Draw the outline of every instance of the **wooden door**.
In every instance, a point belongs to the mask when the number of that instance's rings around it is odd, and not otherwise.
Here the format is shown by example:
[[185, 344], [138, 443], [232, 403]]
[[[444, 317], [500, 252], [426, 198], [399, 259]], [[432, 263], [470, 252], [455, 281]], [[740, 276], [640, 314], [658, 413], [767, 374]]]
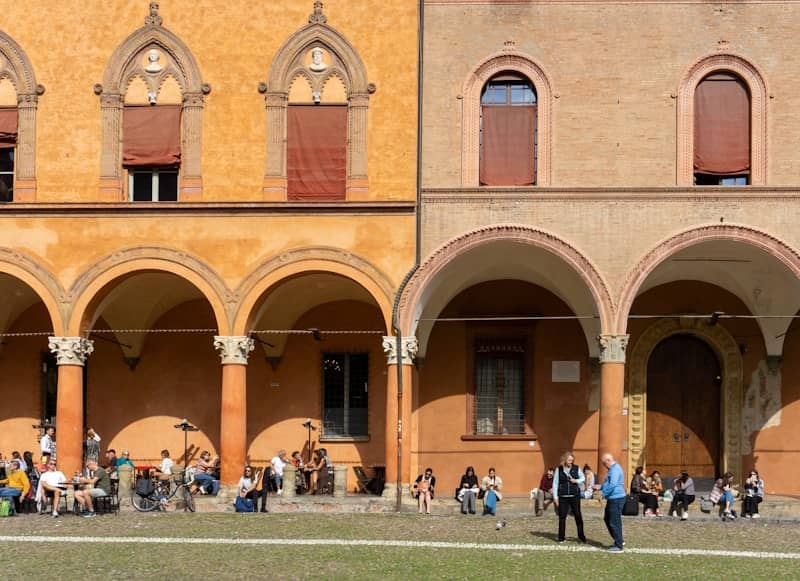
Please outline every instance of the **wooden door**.
[[646, 459], [648, 471], [659, 470], [663, 476], [673, 476], [684, 468], [694, 477], [716, 477], [720, 453], [720, 367], [716, 355], [705, 342], [691, 335], [674, 335], [659, 343], [653, 351], [648, 362], [647, 375], [647, 406]]

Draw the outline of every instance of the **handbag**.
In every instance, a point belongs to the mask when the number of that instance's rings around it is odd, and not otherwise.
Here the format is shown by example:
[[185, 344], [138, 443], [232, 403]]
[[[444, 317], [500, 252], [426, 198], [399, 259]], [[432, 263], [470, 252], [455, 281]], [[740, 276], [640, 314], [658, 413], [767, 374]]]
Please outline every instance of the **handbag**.
[[0, 517], [8, 517], [12, 515], [11, 508], [11, 501], [7, 499], [2, 499], [4, 500], [0, 500]]
[[705, 513], [710, 513], [714, 506], [712, 502], [709, 498], [705, 497], [701, 497], [700, 502], [700, 510]]
[[237, 496], [234, 502], [235, 511], [238, 513], [250, 513], [254, 512], [254, 505], [252, 500], [248, 498]]
[[623, 507], [622, 514], [624, 516], [638, 516], [639, 512], [639, 494], [629, 494]]

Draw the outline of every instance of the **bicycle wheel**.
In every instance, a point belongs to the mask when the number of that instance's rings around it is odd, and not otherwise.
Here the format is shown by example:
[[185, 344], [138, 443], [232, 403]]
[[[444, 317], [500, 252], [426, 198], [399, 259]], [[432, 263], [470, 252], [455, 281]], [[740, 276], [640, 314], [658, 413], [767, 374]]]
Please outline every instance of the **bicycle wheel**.
[[194, 499], [187, 485], [182, 485], [182, 492], [185, 508], [191, 512], [195, 512], [195, 506]]
[[159, 507], [160, 503], [159, 501], [151, 496], [141, 496], [134, 491], [131, 496], [131, 502], [136, 510], [142, 512], [149, 512], [155, 510]]

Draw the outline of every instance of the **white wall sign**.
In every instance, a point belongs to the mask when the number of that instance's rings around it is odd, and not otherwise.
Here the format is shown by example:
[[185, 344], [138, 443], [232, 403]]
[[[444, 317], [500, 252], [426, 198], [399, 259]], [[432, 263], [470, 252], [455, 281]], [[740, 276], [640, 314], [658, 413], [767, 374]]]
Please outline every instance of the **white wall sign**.
[[580, 380], [580, 361], [552, 361], [552, 382], [557, 383], [578, 383]]

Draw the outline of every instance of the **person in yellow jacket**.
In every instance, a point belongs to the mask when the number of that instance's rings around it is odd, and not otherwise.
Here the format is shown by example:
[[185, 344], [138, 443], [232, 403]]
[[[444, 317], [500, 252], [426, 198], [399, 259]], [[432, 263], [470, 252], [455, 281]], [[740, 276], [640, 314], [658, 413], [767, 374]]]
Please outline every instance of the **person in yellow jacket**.
[[18, 460], [13, 460], [6, 466], [11, 470], [6, 479], [0, 480], [0, 498], [6, 497], [11, 499], [14, 504], [14, 511], [16, 514], [16, 503], [27, 496], [30, 490], [30, 483], [28, 478], [24, 471], [20, 470]]

